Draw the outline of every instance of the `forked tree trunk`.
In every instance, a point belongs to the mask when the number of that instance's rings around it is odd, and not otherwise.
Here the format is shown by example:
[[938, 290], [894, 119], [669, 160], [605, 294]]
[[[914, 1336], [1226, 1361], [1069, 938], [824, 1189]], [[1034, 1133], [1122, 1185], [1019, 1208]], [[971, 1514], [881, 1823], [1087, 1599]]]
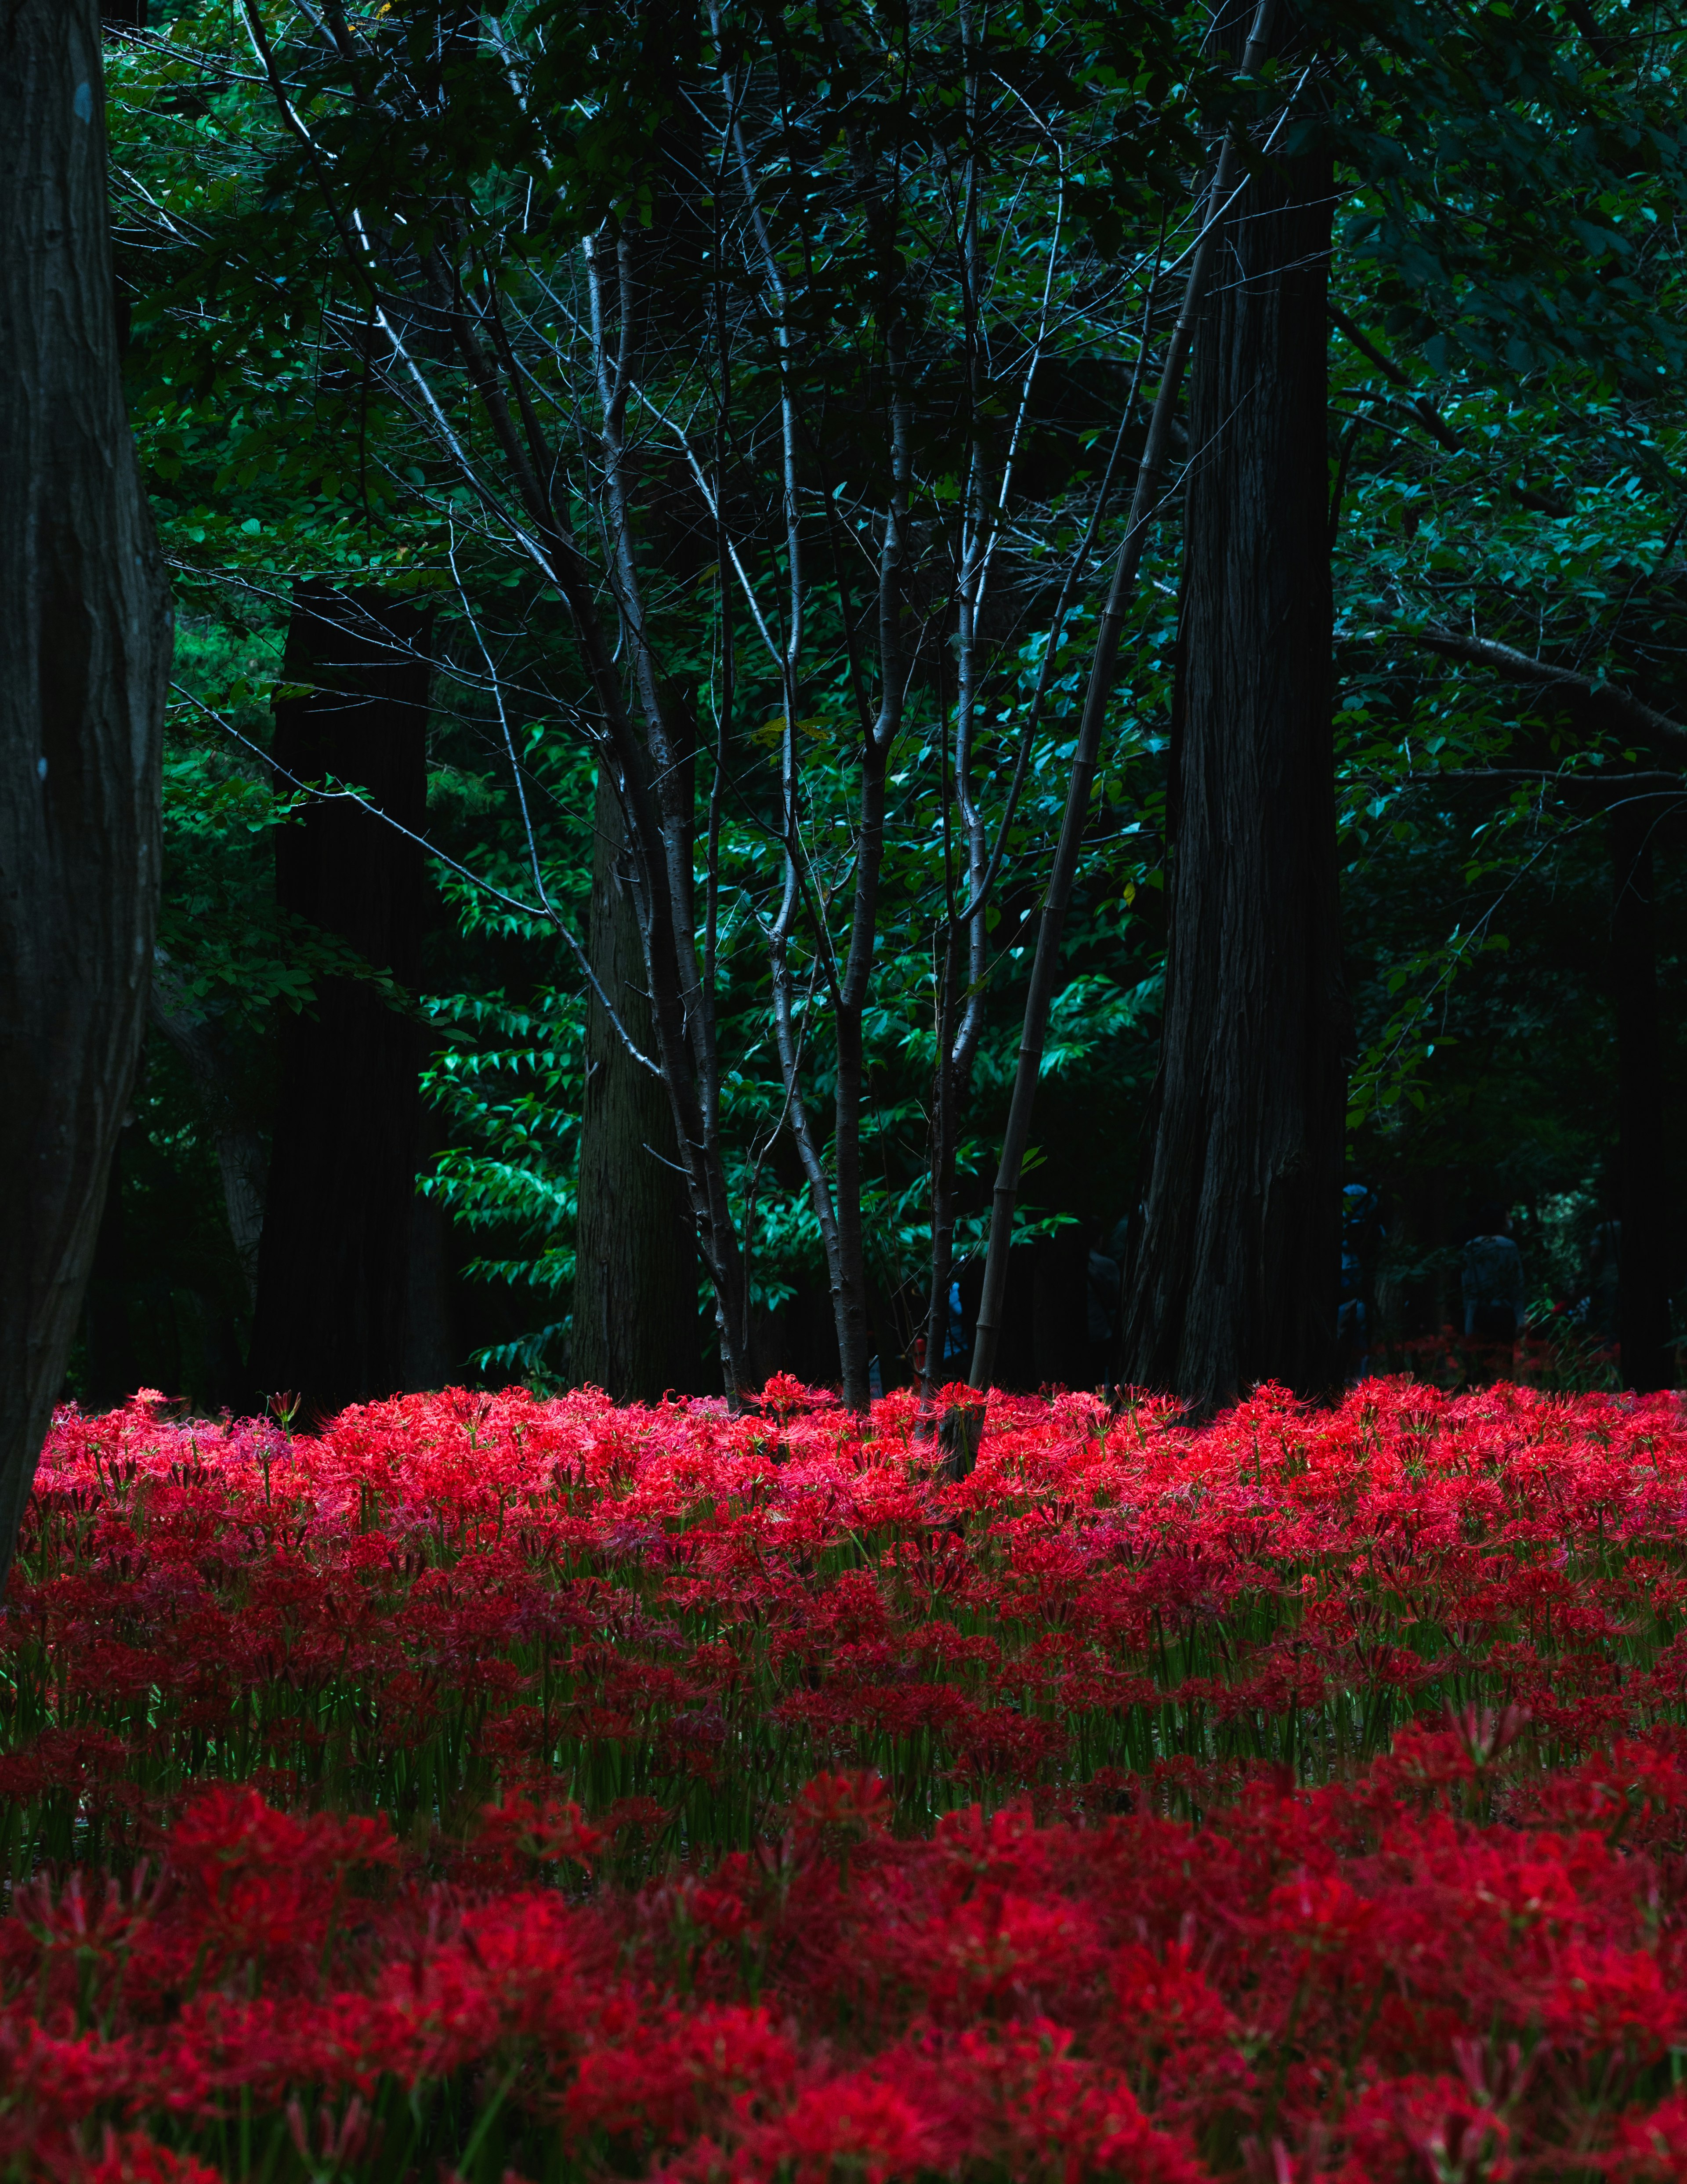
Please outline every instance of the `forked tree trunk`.
[[[315, 1011], [284, 1020], [281, 1076], [259, 1262], [258, 1296], [248, 1377], [259, 1394], [296, 1394], [311, 1416], [329, 1415], [348, 1402], [392, 1395], [404, 1385], [422, 1037], [420, 1026], [393, 1008], [366, 978], [320, 978]], [[274, 758], [292, 776], [313, 783], [330, 775], [365, 792], [378, 811], [418, 834], [426, 821], [426, 736], [429, 682], [422, 611], [369, 593], [340, 595], [316, 584], [300, 589], [289, 634], [287, 677], [315, 688], [278, 706]], [[277, 839], [277, 896], [281, 907], [346, 942], [364, 961], [411, 989], [420, 975], [425, 880], [421, 848], [357, 802], [316, 802]]]
[[[599, 1385], [617, 1401], [656, 1401], [667, 1390], [690, 1392], [699, 1371], [698, 1258], [684, 1182], [676, 1165], [671, 1106], [661, 1079], [631, 1056], [594, 994], [588, 998], [586, 1088], [582, 1123], [571, 1376], [576, 1384]], [[621, 810], [611, 783], [601, 777], [595, 799], [590, 945], [594, 972], [626, 1030], [645, 1055], [654, 1054], [654, 1039]]]
[[160, 734], [170, 649], [169, 592], [137, 471], [120, 377], [107, 207], [99, 12], [94, 0], [12, 0], [0, 9], [0, 1583], [3, 1580], [81, 1306], [115, 1144], [144, 1026], [159, 883]]
[[[1228, 209], [1235, 193], [1245, 134], [1239, 126], [1228, 132], [1214, 168], [1186, 273], [1183, 299], [1161, 363], [1159, 386], [1139, 462], [1128, 521], [1097, 629], [1057, 845], [1039, 916], [1009, 1112], [992, 1200], [990, 1230], [970, 1379], [975, 1390], [991, 1386], [1006, 1293], [1015, 1211], [1052, 1004], [1061, 967], [1061, 939], [1076, 876], [1125, 621], [1136, 586], [1150, 525], [1157, 514], [1187, 358], [1206, 297]], [[1241, 56], [1240, 75], [1255, 78], [1268, 51], [1276, 0], [1256, 0]], [[1069, 582], [1073, 581], [1093, 539], [1105, 498], [1105, 477]], [[1031, 708], [1033, 719], [1040, 706], [1054, 654], [1046, 649]], [[1145, 361], [1152, 288], [1138, 370]], [[1119, 437], [1134, 406], [1134, 384]], [[964, 1472], [969, 1456], [962, 1448], [957, 1468]]]
[[[1173, 844], [1165, 1025], [1145, 1187], [1131, 1251], [1122, 1362], [1125, 1378], [1208, 1408], [1268, 1378], [1308, 1393], [1327, 1390], [1334, 1377], [1346, 1013], [1339, 938], [1331, 705], [1325, 298], [1333, 199], [1329, 160], [1311, 155], [1257, 173], [1233, 213], [1195, 341], [1191, 376], [1185, 561], [1173, 756]], [[1228, 10], [1218, 33], [1239, 50], [1250, 9]], [[1279, 9], [1278, 45], [1296, 27]]]
[[1611, 814], [1613, 889], [1612, 978], [1616, 1007], [1620, 1119], [1621, 1249], [1618, 1323], [1622, 1378], [1625, 1384], [1642, 1392], [1674, 1385], [1669, 1338], [1668, 1217], [1665, 1185], [1668, 1162], [1662, 1114], [1662, 1065], [1658, 1020], [1655, 893], [1651, 836], [1659, 807], [1639, 801], [1618, 805]]

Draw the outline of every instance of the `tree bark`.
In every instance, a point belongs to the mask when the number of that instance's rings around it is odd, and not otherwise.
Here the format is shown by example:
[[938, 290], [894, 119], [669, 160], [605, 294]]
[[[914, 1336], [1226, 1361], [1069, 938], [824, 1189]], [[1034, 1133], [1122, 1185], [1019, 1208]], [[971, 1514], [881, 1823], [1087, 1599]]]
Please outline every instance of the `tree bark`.
[[[1236, 206], [1195, 339], [1172, 785], [1172, 862], [1165, 1025], [1144, 1200], [1133, 1227], [1122, 1360], [1128, 1380], [1172, 1390], [1203, 1411], [1266, 1379], [1319, 1393], [1334, 1380], [1346, 1011], [1339, 950], [1333, 777], [1325, 308], [1333, 187], [1330, 159], [1313, 153], [1260, 169]], [[1239, 47], [1250, 10], [1231, 8], [1214, 34]]]
[[[971, 1382], [977, 1390], [991, 1385], [1006, 1288], [1014, 1217], [1050, 1013], [1061, 968], [1061, 939], [1072, 890], [1127, 606], [1133, 593], [1151, 521], [1158, 510], [1185, 362], [1202, 311], [1244, 139], [1238, 131], [1226, 136], [1214, 170], [1187, 274], [1183, 300], [1167, 347], [1138, 472], [1128, 522], [1099, 624], [1071, 768], [1060, 836], [1039, 916], [1011, 1102], [994, 1187], [983, 1294], [976, 1326]], [[1244, 76], [1254, 77], [1267, 51], [1275, 0], [1256, 0], [1240, 66]], [[1031, 711], [1039, 705], [1051, 654], [1046, 650]], [[1105, 493], [1092, 513], [1088, 537], [1093, 536]], [[1144, 357], [1151, 313], [1144, 318]]]
[[[419, 1099], [420, 1031], [364, 978], [319, 978], [315, 1011], [284, 1021], [281, 1077], [264, 1218], [249, 1376], [257, 1391], [295, 1393], [310, 1415], [326, 1416], [354, 1401], [388, 1396], [404, 1385]], [[330, 775], [365, 792], [380, 812], [419, 834], [426, 819], [426, 733], [430, 668], [416, 649], [426, 627], [423, 611], [367, 592], [344, 595], [315, 584], [300, 588], [289, 632], [287, 680], [315, 686], [277, 706], [275, 759], [290, 775], [313, 783]], [[277, 838], [276, 886], [281, 908], [334, 935], [405, 988], [417, 982], [424, 905], [423, 850], [381, 817], [350, 800], [317, 802]]]
[[1620, 1126], [1621, 1245], [1618, 1324], [1622, 1376], [1626, 1384], [1641, 1392], [1673, 1386], [1675, 1375], [1669, 1343], [1667, 1172], [1656, 955], [1656, 915], [1651, 833], [1656, 813], [1643, 804], [1614, 808], [1611, 815], [1613, 882], [1612, 979], [1616, 1007]]
[[103, 1204], [107, 1170], [128, 1099], [144, 1022], [159, 883], [160, 738], [171, 640], [169, 592], [136, 463], [120, 375], [107, 205], [99, 14], [93, 0], [14, 0], [0, 12], [0, 1158], [7, 1182], [0, 1195], [0, 1584], [3, 1580], [75, 1329]]
[[[676, 1167], [671, 1106], [661, 1079], [631, 1056], [595, 994], [588, 999], [586, 1089], [582, 1121], [571, 1377], [576, 1384], [599, 1385], [617, 1401], [656, 1401], [666, 1390], [690, 1391], [699, 1366], [696, 1246], [682, 1176]], [[594, 972], [630, 1034], [646, 1055], [654, 1050], [650, 1011], [620, 802], [606, 774], [600, 776], [595, 800], [593, 869], [589, 942]]]

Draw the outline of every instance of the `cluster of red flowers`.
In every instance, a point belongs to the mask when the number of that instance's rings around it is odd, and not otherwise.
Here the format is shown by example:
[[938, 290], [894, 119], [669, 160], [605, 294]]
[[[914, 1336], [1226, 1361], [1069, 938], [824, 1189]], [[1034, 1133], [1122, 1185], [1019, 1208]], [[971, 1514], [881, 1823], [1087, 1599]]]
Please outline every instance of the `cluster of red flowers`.
[[349, 1412], [319, 1437], [170, 1420], [146, 1400], [104, 1418], [60, 1418], [42, 1465], [0, 1633], [0, 1809], [11, 1914], [0, 1920], [0, 2157], [58, 2184], [653, 2176], [693, 2180], [1247, 2176], [1261, 2183], [1687, 2175], [1687, 1424], [1674, 1397], [1555, 1399], [1503, 1386], [1458, 1398], [1377, 1382], [1321, 1413], [1270, 1390], [1202, 1429], [1161, 1404], [994, 1398], [978, 1467], [960, 1484], [905, 1397], [861, 1419], [780, 1381], [751, 1417], [704, 1402], [619, 1411], [598, 1396], [419, 1396]]

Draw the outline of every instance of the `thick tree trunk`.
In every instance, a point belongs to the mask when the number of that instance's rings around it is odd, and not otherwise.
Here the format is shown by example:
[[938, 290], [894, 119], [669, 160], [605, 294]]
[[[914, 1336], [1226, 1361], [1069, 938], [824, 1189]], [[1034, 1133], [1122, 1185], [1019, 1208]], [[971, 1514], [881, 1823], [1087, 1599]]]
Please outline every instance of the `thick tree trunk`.
[[[692, 1390], [699, 1366], [697, 1250], [683, 1179], [676, 1165], [671, 1106], [661, 1079], [631, 1056], [594, 994], [588, 1000], [586, 1089], [582, 1123], [571, 1376], [577, 1384], [598, 1385], [618, 1401], [656, 1401], [667, 1390]], [[647, 1056], [653, 1053], [653, 1034], [621, 810], [611, 783], [600, 777], [595, 803], [590, 944], [595, 973], [631, 1036]]]
[[1668, 1206], [1663, 1186], [1668, 1166], [1664, 1134], [1656, 951], [1656, 921], [1651, 828], [1656, 822], [1656, 805], [1619, 805], [1611, 815], [1613, 885], [1612, 978], [1616, 1007], [1620, 1116], [1621, 1257], [1618, 1316], [1622, 1376], [1625, 1384], [1641, 1391], [1673, 1386], [1674, 1375], [1668, 1338]]
[[160, 727], [171, 645], [168, 589], [137, 471], [119, 372], [106, 190], [99, 14], [93, 0], [14, 0], [0, 10], [0, 1583], [3, 1580], [80, 1312], [105, 1195], [106, 1174], [128, 1096], [142, 1030], [159, 889]]
[[[249, 1378], [259, 1393], [296, 1393], [312, 1415], [328, 1415], [349, 1402], [390, 1395], [404, 1384], [421, 1049], [420, 1030], [365, 979], [320, 978], [315, 1011], [287, 1018], [262, 1238]], [[287, 676], [315, 689], [276, 708], [276, 763], [306, 782], [331, 775], [365, 793], [379, 812], [419, 833], [426, 819], [426, 735], [430, 669], [418, 649], [426, 627], [422, 611], [370, 593], [338, 594], [315, 584], [300, 589], [290, 628]], [[411, 988], [419, 976], [425, 884], [422, 850], [358, 802], [318, 802], [277, 838], [277, 894], [281, 907], [343, 940], [369, 963]]]
[[[1211, 1407], [1269, 1378], [1308, 1393], [1327, 1390], [1334, 1376], [1346, 1011], [1339, 953], [1331, 713], [1325, 295], [1332, 209], [1330, 162], [1310, 156], [1257, 173], [1232, 215], [1197, 335], [1192, 367], [1181, 654], [1173, 744], [1173, 848], [1165, 1028], [1146, 1187], [1134, 1231], [1122, 1351], [1125, 1378]], [[1224, 24], [1226, 41], [1239, 48], [1250, 8]]]

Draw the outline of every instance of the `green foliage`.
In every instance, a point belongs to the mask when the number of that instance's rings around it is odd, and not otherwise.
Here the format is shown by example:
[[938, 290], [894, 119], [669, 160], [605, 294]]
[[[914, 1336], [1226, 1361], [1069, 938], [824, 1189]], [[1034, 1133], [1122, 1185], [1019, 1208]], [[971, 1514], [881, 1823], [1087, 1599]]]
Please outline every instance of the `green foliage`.
[[[707, 16], [536, 5], [501, 19], [520, 68], [432, 0], [350, 8], [348, 41], [315, 38], [303, 15], [179, 0], [165, 31], [112, 47], [110, 65], [120, 277], [133, 304], [130, 369], [138, 439], [175, 577], [182, 630], [167, 765], [164, 947], [196, 999], [234, 1029], [261, 1078], [275, 1008], [310, 1006], [314, 979], [350, 964], [276, 916], [269, 853], [302, 797], [276, 790], [257, 755], [281, 677], [281, 629], [294, 578], [328, 574], [427, 598], [437, 610], [429, 823], [438, 847], [442, 928], [430, 939], [428, 1086], [444, 1136], [426, 1186], [469, 1230], [473, 1271], [515, 1284], [530, 1324], [482, 1346], [493, 1365], [529, 1369], [567, 1323], [584, 1002], [577, 963], [534, 892], [583, 933], [591, 866], [585, 682], [571, 631], [489, 478], [498, 454], [443, 327], [448, 290], [520, 344], [565, 520], [588, 538], [602, 523], [580, 365], [581, 237], [605, 224], [659, 253], [660, 307], [681, 332], [653, 351], [631, 404], [640, 457], [690, 491], [673, 420], [702, 414], [725, 369], [737, 437], [724, 457], [750, 591], [776, 627], [788, 571], [747, 513], [777, 507], [768, 422], [789, 376], [798, 386], [816, 515], [810, 623], [796, 720], [811, 909], [792, 944], [805, 1066], [823, 1119], [838, 1080], [826, 1011], [857, 846], [855, 773], [875, 543], [871, 510], [882, 504], [877, 347], [901, 267], [910, 266], [920, 638], [893, 770], [877, 968], [867, 1023], [866, 1213], [879, 1279], [912, 1275], [928, 1245], [935, 933], [955, 899], [944, 738], [954, 708], [948, 543], [979, 403], [1017, 493], [977, 749], [982, 801], [994, 826], [1047, 646], [1057, 646], [992, 914], [988, 1025], [967, 1091], [960, 1162], [964, 1238], [977, 1235], [1017, 1044], [1019, 1009], [1119, 495], [1058, 635], [1050, 627], [1129, 386], [1150, 267], [1188, 239], [1188, 211], [1214, 128], [1263, 120], [1294, 71], [1315, 69], [1340, 163], [1333, 297], [1366, 346], [1333, 330], [1330, 455], [1339, 604], [1338, 783], [1356, 1062], [1350, 1103], [1356, 1159], [1380, 1174], [1429, 1164], [1472, 1189], [1480, 1173], [1529, 1190], [1594, 1190], [1608, 1134], [1605, 1011], [1595, 934], [1604, 883], [1602, 832], [1553, 780], [1629, 763], [1585, 709], [1450, 664], [1422, 643], [1426, 628], [1467, 630], [1641, 691], [1665, 708], [1678, 700], [1680, 249], [1670, 208], [1679, 192], [1679, 30], [1606, 0], [1591, 9], [1326, 0], [1304, 11], [1304, 56], [1250, 86], [1202, 51], [1205, 11], [1136, 6], [991, 14], [983, 37], [999, 105], [981, 222], [993, 248], [988, 297], [939, 275], [967, 146], [960, 16], [747, 6]], [[680, 548], [654, 495], [641, 545], [675, 685], [723, 761], [715, 1008], [751, 1285], [764, 1306], [814, 1280], [821, 1262], [810, 1196], [778, 1128], [784, 1109], [765, 937], [782, 887], [778, 773], [786, 710], [712, 542]], [[1044, 1067], [1049, 1115], [1105, 1117], [1086, 1139], [1046, 1127], [1028, 1220], [1124, 1210], [1133, 1190], [1133, 1134], [1150, 1091], [1164, 936], [1177, 510], [1168, 509], [1127, 650]], [[738, 203], [731, 174], [703, 163], [693, 228], [676, 228], [674, 168], [693, 126], [683, 72], [758, 70], [781, 86], [781, 126], [756, 146], [791, 348], [780, 350], [766, 294], [736, 275], [725, 365], [714, 315], [711, 221]], [[1022, 350], [1038, 328], [1037, 369], [978, 395], [956, 370], [969, 310]], [[902, 176], [893, 247], [855, 183], [855, 162], [894, 151]], [[378, 312], [417, 359], [412, 378], [373, 369]], [[442, 390], [465, 466], [453, 466], [430, 422], [423, 382]], [[286, 76], [295, 127], [263, 80]]]

